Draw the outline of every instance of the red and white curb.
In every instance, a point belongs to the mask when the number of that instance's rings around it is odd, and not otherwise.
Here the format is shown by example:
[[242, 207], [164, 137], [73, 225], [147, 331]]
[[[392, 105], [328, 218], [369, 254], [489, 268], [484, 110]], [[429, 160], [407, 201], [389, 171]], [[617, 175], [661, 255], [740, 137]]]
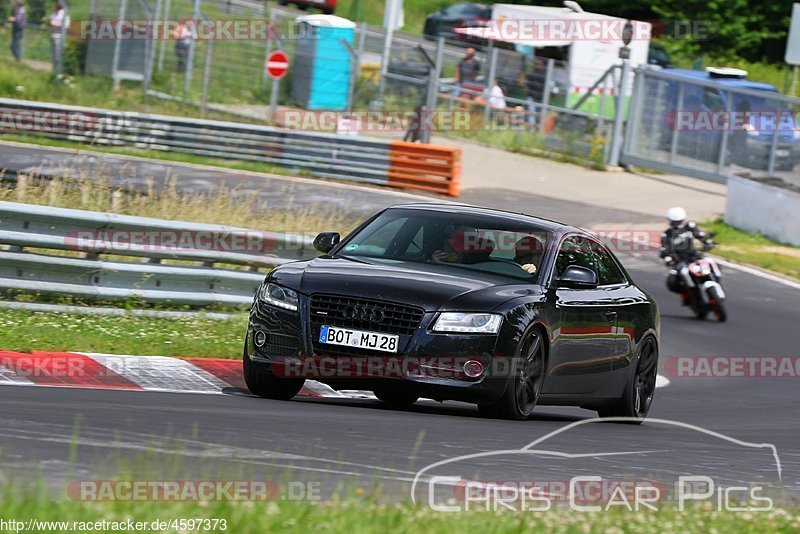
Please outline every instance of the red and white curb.
[[[247, 391], [243, 377], [241, 360], [209, 358], [187, 358], [68, 352], [35, 351], [28, 353], [0, 350], [0, 385], [15, 385], [171, 392], [188, 393], [221, 394], [232, 388]], [[319, 382], [307, 380], [298, 396], [317, 398], [375, 398], [370, 391], [339, 392]]]
[[[241, 360], [210, 358], [188, 358], [68, 352], [35, 351], [28, 353], [0, 350], [0, 385], [14, 385], [81, 388], [188, 393], [221, 394], [231, 390], [247, 390], [242, 374]], [[307, 380], [298, 396], [318, 398], [376, 399], [370, 390], [337, 391], [317, 381]], [[669, 384], [669, 380], [659, 374], [655, 387], [663, 387]]]

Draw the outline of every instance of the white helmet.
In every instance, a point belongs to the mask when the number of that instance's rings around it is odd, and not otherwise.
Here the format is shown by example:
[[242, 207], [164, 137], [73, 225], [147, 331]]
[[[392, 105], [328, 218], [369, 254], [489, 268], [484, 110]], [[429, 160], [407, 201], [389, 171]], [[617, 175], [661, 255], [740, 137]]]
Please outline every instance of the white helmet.
[[677, 227], [684, 223], [687, 217], [686, 211], [681, 207], [674, 207], [669, 209], [667, 213], [667, 217], [669, 221], [671, 226]]

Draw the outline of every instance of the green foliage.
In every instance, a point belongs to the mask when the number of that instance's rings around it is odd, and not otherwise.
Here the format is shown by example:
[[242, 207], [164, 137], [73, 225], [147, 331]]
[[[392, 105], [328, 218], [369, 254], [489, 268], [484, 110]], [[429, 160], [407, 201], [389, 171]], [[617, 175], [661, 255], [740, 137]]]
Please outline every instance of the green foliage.
[[29, 23], [37, 24], [42, 22], [48, 14], [49, 4], [46, 0], [27, 0], [26, 4]]
[[723, 2], [700, 0], [664, 0], [652, 5], [654, 13], [667, 20], [702, 21], [707, 31], [707, 37], [697, 36], [693, 39], [680, 39], [677, 43], [684, 54], [692, 56], [704, 53], [719, 57], [732, 59], [739, 57], [753, 61], [765, 58], [776, 62], [783, 54], [783, 47], [778, 44], [785, 39], [791, 12], [790, 5], [770, 2], [753, 3], [748, 0], [730, 0]]
[[67, 74], [72, 75], [83, 74], [85, 71], [88, 44], [87, 40], [67, 40], [66, 46], [64, 52], [64, 67]]

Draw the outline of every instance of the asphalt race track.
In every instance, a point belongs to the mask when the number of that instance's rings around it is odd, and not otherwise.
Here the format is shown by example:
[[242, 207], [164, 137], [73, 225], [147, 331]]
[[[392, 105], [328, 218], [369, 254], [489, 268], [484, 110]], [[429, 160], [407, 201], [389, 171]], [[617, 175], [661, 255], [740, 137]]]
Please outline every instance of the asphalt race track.
[[[378, 401], [363, 399], [304, 399], [285, 402], [257, 399], [237, 390], [228, 395], [208, 395], [0, 386], [0, 466], [8, 474], [38, 472], [50, 484], [64, 484], [65, 480], [109, 477], [127, 468], [137, 478], [241, 478], [319, 482], [323, 496], [341, 484], [367, 487], [380, 482], [384, 495], [405, 499], [417, 471], [433, 463], [473, 453], [517, 450], [569, 424], [593, 418], [595, 413], [574, 408], [538, 407], [533, 420], [522, 423], [481, 419], [472, 405], [423, 401], [405, 411], [388, 410]], [[446, 473], [482, 480], [563, 480], [575, 474], [658, 479], [670, 484], [679, 475], [707, 475], [719, 485], [746, 485], [757, 482], [784, 488], [786, 498], [800, 498], [800, 377], [764, 378], [670, 378], [672, 384], [657, 390], [650, 419], [641, 426], [606, 423], [580, 424], [536, 446], [551, 453], [490, 455], [466, 460]], [[797, 356], [800, 287], [729, 267], [723, 269], [729, 312], [728, 323], [695, 320], [664, 287], [664, 269], [653, 253], [620, 256], [635, 280], [657, 298], [662, 314], [661, 374], [668, 358], [678, 356]], [[743, 444], [774, 444], [780, 463], [780, 478], [772, 450]], [[580, 223], [571, 219], [568, 203], [561, 203], [562, 221]], [[385, 193], [376, 190], [376, 205], [388, 201]], [[345, 190], [331, 188], [324, 195], [341, 196]]]

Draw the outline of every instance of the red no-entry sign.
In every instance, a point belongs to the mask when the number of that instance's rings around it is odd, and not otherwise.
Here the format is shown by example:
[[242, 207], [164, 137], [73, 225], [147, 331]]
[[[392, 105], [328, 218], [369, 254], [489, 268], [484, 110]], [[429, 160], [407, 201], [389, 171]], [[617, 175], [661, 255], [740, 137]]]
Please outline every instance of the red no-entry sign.
[[278, 50], [271, 53], [268, 57], [265, 65], [268, 73], [273, 79], [280, 79], [287, 73], [289, 66], [289, 59], [287, 55], [284, 51]]

